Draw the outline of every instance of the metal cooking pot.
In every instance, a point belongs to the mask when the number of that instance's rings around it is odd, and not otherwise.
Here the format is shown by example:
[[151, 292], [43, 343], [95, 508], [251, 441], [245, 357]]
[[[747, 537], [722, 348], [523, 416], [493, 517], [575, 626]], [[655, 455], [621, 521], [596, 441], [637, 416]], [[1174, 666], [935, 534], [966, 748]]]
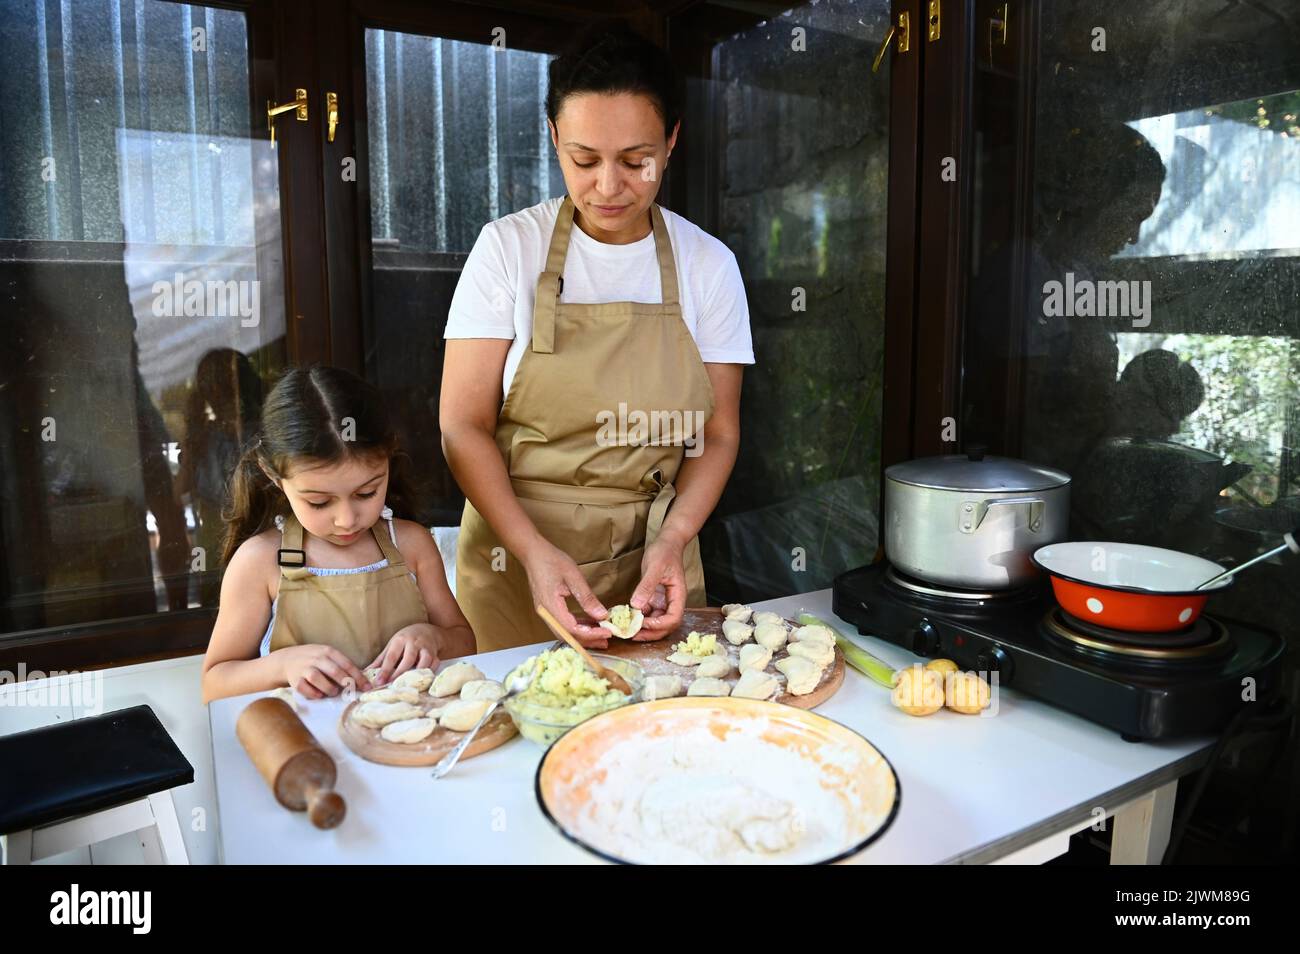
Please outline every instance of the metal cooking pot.
[[1064, 539], [1068, 530], [1070, 477], [1058, 470], [1009, 458], [988, 456], [977, 450], [965, 455], [950, 455], [905, 462], [886, 468], [884, 492], [885, 550], [888, 560], [900, 571], [929, 583], [964, 589], [1009, 589], [1035, 581], [1038, 574], [1031, 557], [1038, 548]]

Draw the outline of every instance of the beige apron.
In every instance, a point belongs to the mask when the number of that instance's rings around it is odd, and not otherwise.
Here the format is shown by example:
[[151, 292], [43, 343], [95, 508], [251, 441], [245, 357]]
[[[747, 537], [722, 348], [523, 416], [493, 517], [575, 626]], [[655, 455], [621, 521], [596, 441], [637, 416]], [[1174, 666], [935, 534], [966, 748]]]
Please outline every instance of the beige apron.
[[[698, 350], [682, 318], [673, 252], [659, 206], [651, 205], [654, 239], [660, 271], [662, 303], [621, 302], [586, 304], [559, 301], [575, 209], [567, 196], [559, 211], [544, 270], [538, 279], [531, 346], [522, 356], [499, 416], [495, 436], [518, 500], [541, 534], [573, 559], [605, 607], [627, 602], [640, 581], [644, 546], [657, 537], [675, 493], [673, 486], [689, 439], [699, 439], [715, 404], [711, 384]], [[480, 653], [554, 638], [536, 615], [526, 572], [468, 500], [463, 513], [457, 551], [457, 601], [474, 631]], [[705, 605], [705, 587], [697, 537], [683, 549], [688, 606]], [[639, 413], [672, 422], [667, 428], [635, 430]], [[619, 428], [620, 413], [632, 426]]]
[[312, 575], [305, 566], [304, 529], [291, 513], [285, 520], [279, 559], [281, 573], [270, 645], [270, 651], [301, 644], [325, 644], [340, 650], [359, 667], [369, 666], [397, 631], [413, 623], [429, 621], [423, 599], [400, 552], [387, 535], [372, 526], [371, 532], [389, 565], [373, 571], [324, 576]]

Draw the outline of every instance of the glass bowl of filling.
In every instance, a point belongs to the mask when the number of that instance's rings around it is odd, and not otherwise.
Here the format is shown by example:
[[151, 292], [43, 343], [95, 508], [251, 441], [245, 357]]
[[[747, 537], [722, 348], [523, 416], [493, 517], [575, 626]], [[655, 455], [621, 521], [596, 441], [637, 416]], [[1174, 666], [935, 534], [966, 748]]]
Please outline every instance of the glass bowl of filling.
[[542, 746], [549, 746], [573, 727], [596, 715], [640, 700], [645, 681], [644, 669], [634, 661], [592, 652], [592, 657], [603, 666], [613, 670], [627, 680], [633, 691], [630, 696], [613, 689], [606, 680], [595, 675], [571, 647], [547, 650], [526, 660], [505, 678], [507, 686], [516, 675], [534, 670], [536, 674], [527, 691], [502, 703], [522, 736]]

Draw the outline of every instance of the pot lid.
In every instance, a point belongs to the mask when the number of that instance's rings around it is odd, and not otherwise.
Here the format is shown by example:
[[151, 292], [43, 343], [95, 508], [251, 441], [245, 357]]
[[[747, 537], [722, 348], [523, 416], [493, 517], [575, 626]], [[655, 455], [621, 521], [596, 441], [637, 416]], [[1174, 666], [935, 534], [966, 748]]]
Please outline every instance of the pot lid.
[[886, 469], [885, 474], [887, 479], [926, 488], [984, 493], [1029, 492], [1055, 489], [1069, 484], [1071, 478], [1063, 472], [1052, 468], [1011, 458], [984, 455], [976, 450], [967, 454], [938, 456], [899, 463]]

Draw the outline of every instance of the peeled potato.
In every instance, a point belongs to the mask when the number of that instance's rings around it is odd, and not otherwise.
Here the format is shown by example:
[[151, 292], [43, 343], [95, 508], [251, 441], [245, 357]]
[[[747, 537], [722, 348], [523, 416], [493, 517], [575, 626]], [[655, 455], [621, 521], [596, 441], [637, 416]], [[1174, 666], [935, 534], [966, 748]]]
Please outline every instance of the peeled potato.
[[899, 670], [896, 682], [891, 694], [891, 699], [896, 706], [906, 713], [913, 716], [926, 716], [934, 713], [943, 707], [945, 700], [944, 683], [939, 673], [917, 665]]
[[941, 658], [931, 660], [925, 664], [924, 669], [937, 671], [944, 680], [951, 673], [957, 672], [959, 669], [958, 665], [952, 660]]
[[954, 711], [965, 714], [977, 714], [990, 705], [990, 688], [988, 683], [975, 672], [963, 672], [957, 671], [947, 675], [944, 685], [945, 705]]

